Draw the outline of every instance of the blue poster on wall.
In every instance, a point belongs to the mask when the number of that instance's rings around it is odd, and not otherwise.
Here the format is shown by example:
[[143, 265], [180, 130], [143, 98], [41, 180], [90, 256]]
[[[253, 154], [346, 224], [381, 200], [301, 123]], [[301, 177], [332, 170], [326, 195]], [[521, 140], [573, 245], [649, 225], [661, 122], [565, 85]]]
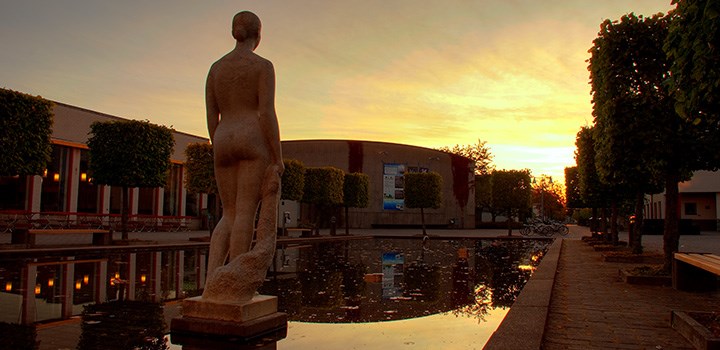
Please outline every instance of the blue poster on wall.
[[405, 164], [391, 163], [385, 163], [383, 171], [383, 210], [404, 210], [404, 176], [406, 169]]

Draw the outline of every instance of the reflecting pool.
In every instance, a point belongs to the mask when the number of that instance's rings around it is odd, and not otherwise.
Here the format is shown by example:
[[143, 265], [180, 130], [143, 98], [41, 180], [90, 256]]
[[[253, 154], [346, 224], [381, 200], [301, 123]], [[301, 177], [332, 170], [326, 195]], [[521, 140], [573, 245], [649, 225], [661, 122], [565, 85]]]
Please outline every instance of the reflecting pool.
[[[272, 340], [265, 342], [280, 349], [354, 349], [410, 347], [421, 349], [456, 348], [482, 348], [504, 317], [542, 257], [551, 241], [545, 240], [513, 239], [432, 239], [425, 241], [414, 238], [377, 239], [307, 244], [279, 244], [274, 263], [259, 293], [279, 296], [279, 310], [288, 314], [289, 322], [286, 336], [275, 344]], [[181, 349], [176, 345], [169, 345], [174, 349]]]

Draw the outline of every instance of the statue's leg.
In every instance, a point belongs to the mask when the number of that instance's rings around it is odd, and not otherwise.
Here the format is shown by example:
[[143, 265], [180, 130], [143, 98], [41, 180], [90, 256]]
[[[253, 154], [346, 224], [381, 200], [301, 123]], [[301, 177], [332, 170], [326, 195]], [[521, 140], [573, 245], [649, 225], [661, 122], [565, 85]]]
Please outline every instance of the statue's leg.
[[230, 260], [250, 250], [253, 237], [255, 220], [259, 202], [261, 198], [261, 188], [267, 163], [260, 160], [254, 160], [250, 161], [243, 161], [238, 168], [237, 179], [237, 189], [235, 203], [235, 213], [234, 222], [230, 239]]
[[237, 179], [235, 175], [237, 171], [236, 167], [217, 167], [215, 171], [218, 190], [223, 207], [223, 215], [213, 231], [208, 259], [208, 273], [214, 272], [216, 268], [224, 265], [227, 259], [230, 247], [230, 240], [235, 217], [233, 214], [236, 210], [235, 203], [235, 198], [237, 194]]

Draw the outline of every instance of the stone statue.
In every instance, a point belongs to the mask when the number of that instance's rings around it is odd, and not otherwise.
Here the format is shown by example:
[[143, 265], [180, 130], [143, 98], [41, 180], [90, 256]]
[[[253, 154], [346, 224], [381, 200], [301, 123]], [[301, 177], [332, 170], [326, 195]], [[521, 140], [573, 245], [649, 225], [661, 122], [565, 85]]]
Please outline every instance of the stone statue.
[[[259, 18], [251, 12], [243, 11], [234, 16], [232, 24], [232, 34], [236, 41], [235, 48], [212, 65], [208, 74], [206, 86], [206, 101], [208, 129], [214, 150], [215, 174], [223, 207], [223, 216], [214, 230], [211, 240], [208, 267], [208, 276], [202, 299], [214, 302], [241, 303], [250, 300], [263, 282], [275, 252], [277, 209], [280, 192], [280, 177], [284, 169], [282, 158], [278, 124], [274, 105], [275, 85], [275, 75], [272, 63], [253, 52], [260, 42], [261, 23]], [[251, 248], [258, 205], [260, 209], [256, 235], [256, 244]]]

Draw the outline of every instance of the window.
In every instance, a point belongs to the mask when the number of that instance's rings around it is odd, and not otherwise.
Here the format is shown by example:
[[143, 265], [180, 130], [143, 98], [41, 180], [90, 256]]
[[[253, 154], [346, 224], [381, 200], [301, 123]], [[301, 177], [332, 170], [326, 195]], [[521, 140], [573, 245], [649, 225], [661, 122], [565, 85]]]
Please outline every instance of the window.
[[697, 203], [693, 202], [684, 203], [685, 215], [698, 215], [697, 208]]

